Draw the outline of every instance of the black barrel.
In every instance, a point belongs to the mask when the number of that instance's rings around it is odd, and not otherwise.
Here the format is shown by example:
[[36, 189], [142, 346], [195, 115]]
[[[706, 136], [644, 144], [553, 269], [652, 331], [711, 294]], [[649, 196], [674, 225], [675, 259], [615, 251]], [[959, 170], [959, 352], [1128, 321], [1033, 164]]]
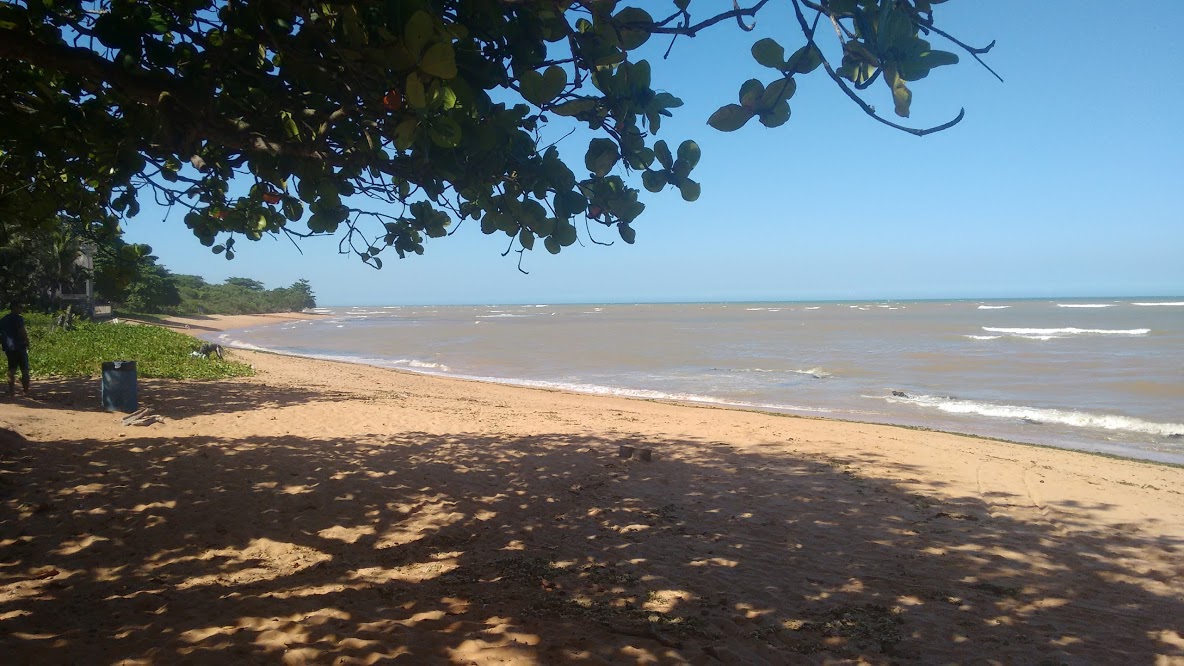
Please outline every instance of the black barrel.
[[135, 412], [138, 408], [136, 361], [121, 361], [103, 362], [102, 367], [101, 390], [101, 400], [103, 409], [107, 411], [116, 411], [128, 413]]

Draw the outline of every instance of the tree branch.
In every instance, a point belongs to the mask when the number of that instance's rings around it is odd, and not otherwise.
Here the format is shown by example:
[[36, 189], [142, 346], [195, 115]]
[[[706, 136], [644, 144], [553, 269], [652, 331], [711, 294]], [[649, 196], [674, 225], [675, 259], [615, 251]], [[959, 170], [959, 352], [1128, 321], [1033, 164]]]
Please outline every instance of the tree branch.
[[[730, 11], [719, 14], [694, 25], [688, 26], [679, 26], [671, 27], [659, 24], [650, 24], [646, 26], [639, 26], [653, 34], [665, 34], [684, 35], [693, 37], [701, 30], [726, 20], [735, 18], [739, 21], [743, 17], [755, 16], [769, 0], [761, 0], [751, 8], [743, 9], [738, 7]], [[742, 22], [740, 27], [744, 27]]]
[[[913, 128], [897, 124], [882, 117], [850, 88], [845, 80], [837, 74], [827, 59], [823, 56], [822, 64], [829, 76], [849, 98], [853, 100], [865, 113], [874, 119], [890, 127], [919, 137], [948, 129], [959, 123], [964, 117], [965, 109], [960, 109], [959, 114], [952, 120], [937, 126], [928, 128]], [[803, 13], [798, 0], [791, 0], [800, 26], [810, 45], [818, 49], [814, 36]]]

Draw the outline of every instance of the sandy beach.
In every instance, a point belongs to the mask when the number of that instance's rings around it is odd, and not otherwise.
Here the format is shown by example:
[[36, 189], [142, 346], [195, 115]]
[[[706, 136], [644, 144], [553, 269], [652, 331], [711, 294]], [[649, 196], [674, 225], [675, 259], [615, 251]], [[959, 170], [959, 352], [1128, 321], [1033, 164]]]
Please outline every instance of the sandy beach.
[[[232, 356], [256, 367], [256, 377], [210, 382], [140, 379], [140, 402], [164, 420], [148, 426], [123, 426], [119, 415], [98, 411], [98, 379], [36, 381], [34, 398], [0, 399], [0, 653], [5, 663], [410, 663], [775, 663], [1184, 663], [1184, 469], [937, 432], [475, 383], [363, 366], [237, 351]], [[195, 333], [275, 321], [278, 316], [173, 320]]]

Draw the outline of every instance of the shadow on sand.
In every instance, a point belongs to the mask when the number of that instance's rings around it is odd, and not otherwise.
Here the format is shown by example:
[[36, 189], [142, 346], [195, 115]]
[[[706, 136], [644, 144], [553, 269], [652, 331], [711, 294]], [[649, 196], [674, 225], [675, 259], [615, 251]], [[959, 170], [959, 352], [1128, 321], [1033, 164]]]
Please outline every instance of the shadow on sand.
[[[979, 501], [944, 503], [859, 474], [858, 458], [825, 463], [784, 454], [741, 453], [725, 445], [657, 441], [660, 451], [684, 451], [645, 463], [615, 457], [622, 439], [544, 435], [522, 438], [407, 433], [337, 440], [282, 437], [241, 439], [129, 437], [115, 444], [87, 440], [31, 442], [0, 429], [0, 651], [6, 663], [220, 662], [369, 663], [401, 657], [409, 663], [464, 663], [513, 659], [551, 663], [719, 662], [788, 663], [831, 660], [1038, 663], [1152, 663], [1157, 655], [1182, 655], [1177, 639], [1184, 600], [1143, 584], [1166, 570], [1180, 576], [1179, 543], [1148, 543], [1135, 533], [1097, 532], [1084, 525], [1015, 522]], [[289, 404], [307, 399], [243, 391], [225, 409], [243, 409], [260, 400]], [[1129, 563], [1133, 549], [1162, 554], [1162, 562]], [[753, 471], [751, 483], [734, 483], [737, 470]]]

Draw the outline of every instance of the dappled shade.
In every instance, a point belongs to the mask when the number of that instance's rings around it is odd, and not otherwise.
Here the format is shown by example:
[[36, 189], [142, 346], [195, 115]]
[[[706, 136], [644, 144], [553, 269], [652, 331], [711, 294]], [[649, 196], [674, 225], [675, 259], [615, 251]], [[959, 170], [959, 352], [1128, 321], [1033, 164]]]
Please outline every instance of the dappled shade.
[[21, 663], [277, 659], [349, 663], [404, 656], [417, 663], [534, 659], [544, 663], [691, 659], [735, 663], [796, 661], [823, 656], [887, 660], [966, 661], [986, 655], [1011, 663], [1078, 658], [1149, 663], [1155, 654], [1181, 655], [1180, 544], [1141, 537], [1140, 526], [1108, 531], [1059, 519], [1029, 523], [1009, 519], [984, 500], [951, 502], [859, 474], [865, 459], [837, 455], [829, 460], [695, 441], [646, 441], [658, 453], [653, 464], [617, 458], [618, 445], [636, 443], [636, 436], [578, 437], [560, 433], [523, 437], [397, 433], [344, 438], [253, 437], [249, 440], [153, 436], [134, 431], [121, 441], [28, 441], [10, 431], [0, 433], [0, 651]]

